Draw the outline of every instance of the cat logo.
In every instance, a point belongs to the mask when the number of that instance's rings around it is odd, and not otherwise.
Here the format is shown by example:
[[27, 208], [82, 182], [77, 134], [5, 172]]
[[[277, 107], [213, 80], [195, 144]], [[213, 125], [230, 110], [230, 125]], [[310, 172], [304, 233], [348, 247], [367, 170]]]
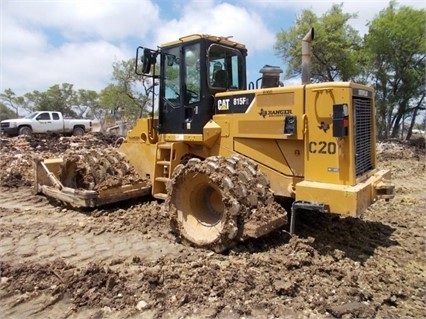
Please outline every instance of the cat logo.
[[217, 106], [218, 110], [229, 110], [229, 105], [230, 99], [219, 99], [217, 102]]

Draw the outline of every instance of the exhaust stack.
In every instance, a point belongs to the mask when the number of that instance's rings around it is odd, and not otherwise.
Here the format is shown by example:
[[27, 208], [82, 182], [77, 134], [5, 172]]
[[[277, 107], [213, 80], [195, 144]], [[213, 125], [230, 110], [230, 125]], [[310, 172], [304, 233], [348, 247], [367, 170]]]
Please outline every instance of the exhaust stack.
[[281, 81], [280, 83], [279, 76], [280, 78], [280, 73], [283, 73], [283, 71], [280, 67], [276, 66], [266, 65], [259, 71], [262, 75], [261, 89], [262, 88], [267, 88], [278, 87], [283, 85]]
[[314, 38], [314, 28], [311, 28], [309, 31], [302, 40], [302, 84], [306, 84], [310, 83], [310, 81], [311, 73], [310, 75], [311, 61], [312, 47], [311, 42]]

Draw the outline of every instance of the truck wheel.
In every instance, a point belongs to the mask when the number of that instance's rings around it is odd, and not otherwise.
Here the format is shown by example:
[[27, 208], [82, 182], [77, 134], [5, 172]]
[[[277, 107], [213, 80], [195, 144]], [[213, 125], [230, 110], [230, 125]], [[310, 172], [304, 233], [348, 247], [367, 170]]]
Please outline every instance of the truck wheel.
[[85, 132], [83, 128], [79, 127], [75, 127], [73, 130], [73, 136], [83, 136]]
[[19, 131], [19, 135], [30, 135], [32, 134], [32, 130], [31, 127], [25, 126], [24, 126], [20, 128]]

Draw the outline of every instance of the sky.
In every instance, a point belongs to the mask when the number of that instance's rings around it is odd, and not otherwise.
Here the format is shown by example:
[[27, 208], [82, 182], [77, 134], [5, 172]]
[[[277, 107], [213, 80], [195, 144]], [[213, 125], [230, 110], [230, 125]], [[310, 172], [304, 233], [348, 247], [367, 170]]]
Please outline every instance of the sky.
[[[137, 46], [154, 48], [163, 43], [171, 41], [183, 36], [196, 33], [224, 36], [232, 36], [234, 41], [245, 44], [248, 49], [248, 81], [254, 81], [260, 77], [259, 70], [266, 64], [279, 66], [285, 71], [285, 64], [277, 57], [273, 48], [277, 33], [294, 25], [297, 17], [305, 9], [312, 9], [319, 17], [331, 8], [333, 1], [313, 0], [227, 0], [40, 0], [0, 0], [0, 94], [9, 88], [19, 96], [35, 90], [45, 91], [53, 85], [65, 83], [73, 84], [75, 89], [82, 89], [100, 91], [112, 82], [112, 63], [134, 58]], [[356, 13], [359, 17], [350, 20], [350, 24], [362, 34], [366, 33], [368, 29], [367, 23], [388, 6], [389, 1], [375, 0], [341, 0], [334, 3], [343, 3], [343, 12], [348, 13]], [[399, 0], [399, 4], [419, 8], [426, 8], [425, 0]]]

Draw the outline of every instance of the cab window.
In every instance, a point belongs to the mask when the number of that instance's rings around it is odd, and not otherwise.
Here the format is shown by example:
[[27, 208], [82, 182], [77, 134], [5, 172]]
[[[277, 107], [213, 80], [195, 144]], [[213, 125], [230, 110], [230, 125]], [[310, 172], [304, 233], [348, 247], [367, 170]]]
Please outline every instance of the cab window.
[[201, 44], [197, 43], [184, 47], [185, 69], [185, 88], [186, 92], [184, 92], [185, 96], [185, 104], [190, 104], [195, 103], [200, 101], [200, 53], [200, 45]]
[[50, 120], [50, 114], [48, 113], [41, 113], [37, 116], [36, 120]]
[[208, 50], [208, 67], [210, 87], [223, 90], [232, 89], [243, 89], [243, 84], [244, 86], [242, 75], [243, 61], [243, 57], [240, 51], [235, 49], [230, 48], [215, 44], [212, 44]]
[[180, 87], [180, 75], [181, 69], [180, 71], [179, 51], [179, 47], [175, 47], [170, 49], [166, 51], [164, 55], [165, 63], [165, 73], [164, 86], [165, 90], [164, 97], [167, 101], [173, 105], [179, 105], [180, 99], [180, 93], [179, 95]]

